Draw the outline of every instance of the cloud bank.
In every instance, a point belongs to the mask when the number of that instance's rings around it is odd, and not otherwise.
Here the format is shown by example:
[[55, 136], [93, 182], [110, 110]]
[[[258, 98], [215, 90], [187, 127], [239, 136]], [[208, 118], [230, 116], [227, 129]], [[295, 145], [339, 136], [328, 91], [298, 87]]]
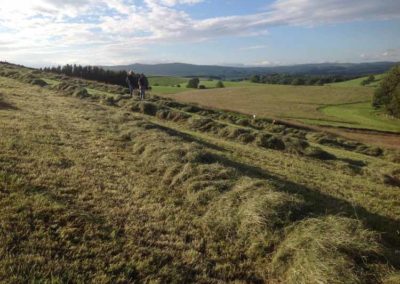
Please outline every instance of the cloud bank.
[[204, 0], [35, 0], [30, 1], [13, 0], [1, 4], [0, 9], [0, 60], [5, 59], [39, 63], [37, 58], [44, 58], [43, 64], [52, 62], [62, 63], [73, 62], [105, 64], [113, 64], [126, 63], [145, 55], [145, 46], [182, 42], [205, 41], [222, 37], [237, 36], [258, 36], [267, 34], [268, 29], [278, 26], [304, 26], [308, 27], [354, 21], [373, 20], [387, 20], [400, 18], [400, 1], [396, 0], [377, 1], [373, 0], [352, 0], [351, 4], [346, 0], [277, 0], [258, 13], [199, 19], [194, 18], [183, 9], [186, 5], [197, 5]]

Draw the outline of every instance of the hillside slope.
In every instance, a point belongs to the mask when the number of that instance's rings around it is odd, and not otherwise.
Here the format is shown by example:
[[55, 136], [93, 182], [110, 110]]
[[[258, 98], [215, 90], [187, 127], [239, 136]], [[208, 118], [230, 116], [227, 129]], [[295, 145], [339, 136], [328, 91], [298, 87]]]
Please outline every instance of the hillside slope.
[[128, 99], [115, 87], [6, 66], [0, 66], [0, 259], [0, 281], [8, 283], [35, 282], [79, 282], [112, 283], [118, 282], [201, 283], [236, 282], [255, 283], [397, 283], [400, 278], [398, 257], [400, 220], [399, 157], [397, 153], [319, 133], [275, 123], [267, 119], [252, 120], [247, 116], [235, 113], [209, 110], [156, 97], [143, 102]]
[[115, 71], [126, 70], [126, 71], [133, 70], [140, 73], [144, 73], [148, 75], [169, 76], [219, 76], [225, 78], [240, 78], [249, 77], [256, 74], [270, 74], [274, 73], [297, 74], [320, 75], [345, 75], [360, 76], [364, 75], [384, 73], [397, 63], [391, 62], [375, 62], [373, 63], [362, 63], [358, 64], [344, 63], [303, 64], [298, 65], [286, 66], [258, 67], [236, 67], [224, 66], [202, 65], [198, 65], [179, 63], [153, 64], [135, 64], [115, 66], [101, 66], [104, 68]]

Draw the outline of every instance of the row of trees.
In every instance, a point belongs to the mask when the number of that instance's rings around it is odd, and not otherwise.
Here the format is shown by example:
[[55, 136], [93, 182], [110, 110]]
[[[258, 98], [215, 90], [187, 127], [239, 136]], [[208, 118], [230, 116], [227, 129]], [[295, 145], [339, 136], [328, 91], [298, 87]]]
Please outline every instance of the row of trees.
[[381, 81], [380, 85], [376, 90], [373, 99], [373, 106], [376, 108], [384, 108], [389, 114], [400, 118], [400, 65], [397, 65], [390, 70], [385, 78]]
[[40, 70], [50, 72], [58, 74], [62, 74], [89, 80], [93, 80], [106, 83], [111, 84], [126, 86], [126, 82], [127, 72], [125, 71], [116, 71], [106, 70], [102, 68], [95, 66], [90, 66], [72, 65], [66, 64], [68, 65], [53, 67], [47, 67]]
[[340, 82], [352, 79], [355, 77], [337, 75], [325, 76], [298, 75], [284, 74], [274, 73], [276, 74], [259, 75], [255, 75], [249, 79], [250, 81], [255, 83], [272, 84], [295, 85], [322, 85], [330, 83]]

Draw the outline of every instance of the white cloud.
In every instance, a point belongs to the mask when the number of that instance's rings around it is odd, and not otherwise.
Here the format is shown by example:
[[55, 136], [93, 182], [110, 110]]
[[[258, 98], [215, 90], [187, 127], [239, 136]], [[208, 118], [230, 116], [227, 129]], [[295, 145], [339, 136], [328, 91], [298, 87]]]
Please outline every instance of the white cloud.
[[[68, 61], [72, 58], [87, 61], [92, 60], [91, 63], [123, 61], [130, 62], [135, 59], [131, 56], [144, 56], [143, 46], [152, 44], [199, 41], [228, 36], [259, 36], [267, 34], [267, 29], [275, 26], [288, 25], [297, 25], [310, 26], [360, 20], [384, 20], [400, 17], [400, 0], [386, 0], [382, 1], [370, 0], [341, 0], [277, 0], [263, 12], [246, 15], [218, 17], [196, 20], [180, 9], [180, 5], [195, 5], [205, 0], [146, 0], [140, 3], [136, 0], [13, 0], [0, 3], [0, 38], [2, 59], [22, 61], [19, 58], [33, 58], [34, 54], [48, 55], [55, 62]], [[248, 46], [241, 50], [252, 50], [264, 48], [261, 46]], [[386, 58], [393, 58], [397, 56], [388, 51]]]
[[246, 51], [250, 51], [255, 50], [264, 49], [268, 46], [266, 45], [255, 45], [251, 46], [248, 46], [242, 47], [238, 50]]
[[393, 49], [388, 49], [383, 51], [371, 53], [364, 53], [360, 55], [360, 59], [361, 58], [366, 61], [400, 61], [400, 48], [391, 48]]
[[303, 25], [315, 25], [354, 21], [357, 20], [384, 20], [400, 17], [400, 2], [397, 0], [386, 0], [382, 1], [372, 0], [323, 0], [278, 0], [272, 5], [273, 11], [272, 10], [273, 15], [288, 24]]

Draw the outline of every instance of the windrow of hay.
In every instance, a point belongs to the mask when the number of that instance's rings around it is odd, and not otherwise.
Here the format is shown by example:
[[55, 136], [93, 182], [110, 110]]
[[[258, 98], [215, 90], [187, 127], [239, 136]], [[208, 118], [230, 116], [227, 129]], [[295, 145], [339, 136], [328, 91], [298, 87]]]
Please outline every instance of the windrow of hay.
[[[381, 269], [391, 270], [381, 262], [383, 252], [378, 242], [378, 235], [365, 229], [360, 221], [344, 217], [332, 216], [321, 218], [309, 218], [309, 204], [299, 195], [280, 191], [274, 184], [262, 179], [246, 176], [239, 168], [223, 165], [222, 158], [207, 151], [196, 143], [181, 145], [179, 138], [159, 135], [156, 129], [150, 133], [136, 135], [133, 151], [139, 156], [144, 172], [157, 172], [163, 184], [172, 190], [184, 193], [187, 201], [199, 217], [198, 224], [204, 229], [204, 236], [212, 246], [208, 247], [208, 254], [215, 255], [228, 247], [242, 250], [243, 258], [252, 263], [252, 267], [257, 273], [259, 279], [275, 279], [284, 283], [363, 283], [370, 278], [372, 283], [381, 279]], [[145, 122], [138, 122], [139, 126], [148, 128]], [[227, 273], [226, 266], [219, 273]]]
[[289, 132], [284, 136], [263, 132], [245, 127], [238, 127], [219, 122], [211, 118], [205, 117], [199, 117], [191, 116], [184, 112], [168, 109], [166, 105], [180, 105], [182, 104], [168, 103], [144, 102], [137, 101], [129, 104], [128, 107], [133, 111], [157, 117], [157, 118], [167, 120], [187, 122], [187, 125], [190, 129], [202, 132], [211, 133], [222, 138], [239, 142], [245, 144], [252, 144], [264, 148], [284, 151], [285, 150], [291, 153], [303, 155], [324, 160], [335, 159], [335, 156], [317, 147], [310, 147], [309, 143], [299, 135], [294, 129], [294, 132]]
[[323, 283], [329, 284], [334, 283], [379, 283], [381, 280], [374, 264], [375, 260], [382, 255], [382, 249], [379, 243], [377, 234], [364, 228], [360, 221], [343, 217], [333, 216], [314, 218], [306, 219], [294, 225], [288, 229], [284, 240], [277, 249], [272, 261], [272, 272], [281, 282], [290, 284]]
[[323, 145], [340, 148], [351, 151], [375, 157], [382, 156], [383, 152], [381, 148], [374, 146], [368, 146], [359, 142], [347, 140], [342, 138], [336, 137], [330, 134], [318, 133], [312, 133], [306, 136], [309, 140], [317, 143]]

